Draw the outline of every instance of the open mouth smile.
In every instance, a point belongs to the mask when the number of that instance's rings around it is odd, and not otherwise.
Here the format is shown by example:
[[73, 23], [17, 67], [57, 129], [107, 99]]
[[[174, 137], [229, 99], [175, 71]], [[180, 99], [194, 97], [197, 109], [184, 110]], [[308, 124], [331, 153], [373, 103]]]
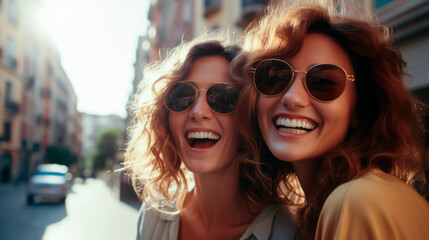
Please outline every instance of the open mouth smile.
[[309, 120], [305, 119], [293, 119], [282, 116], [281, 116], [279, 117], [278, 117], [273, 120], [274, 124], [279, 131], [287, 133], [296, 134], [304, 134], [310, 132], [316, 128], [316, 124]]
[[220, 135], [217, 133], [213, 131], [209, 131], [203, 130], [205, 131], [189, 131], [185, 134], [186, 136], [187, 143], [193, 148], [202, 148], [200, 149], [208, 148], [212, 146], [217, 143], [220, 139]]

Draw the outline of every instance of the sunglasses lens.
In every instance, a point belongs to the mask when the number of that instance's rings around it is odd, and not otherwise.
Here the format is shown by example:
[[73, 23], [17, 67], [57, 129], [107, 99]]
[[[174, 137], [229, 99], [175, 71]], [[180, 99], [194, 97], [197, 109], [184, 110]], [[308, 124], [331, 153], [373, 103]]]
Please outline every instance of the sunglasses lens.
[[194, 86], [189, 83], [187, 83], [181, 82], [183, 83], [178, 83], [173, 86], [168, 92], [165, 98], [165, 104], [169, 110], [173, 111], [174, 112], [181, 112], [186, 110], [190, 107], [192, 106], [195, 101], [196, 97], [196, 90]]
[[230, 85], [226, 84], [215, 84], [209, 88], [206, 94], [207, 103], [215, 112], [224, 114], [232, 112], [234, 109], [238, 100], [238, 96], [239, 94], [237, 90], [237, 89]]
[[255, 85], [259, 92], [265, 95], [275, 95], [279, 94], [288, 88], [292, 78], [293, 72], [291, 68], [287, 63], [277, 60], [273, 60], [265, 60], [259, 63], [256, 69], [255, 74]]
[[310, 94], [317, 99], [324, 101], [330, 101], [335, 99], [339, 97], [342, 93], [345, 87], [346, 81], [346, 74], [343, 69], [335, 65], [326, 64], [322, 64], [313, 67], [307, 72], [306, 81], [307, 88]]

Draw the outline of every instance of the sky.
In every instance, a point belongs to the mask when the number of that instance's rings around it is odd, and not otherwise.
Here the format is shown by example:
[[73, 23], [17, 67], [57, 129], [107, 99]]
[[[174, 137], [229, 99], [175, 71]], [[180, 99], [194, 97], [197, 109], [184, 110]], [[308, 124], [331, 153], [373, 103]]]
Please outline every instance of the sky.
[[61, 55], [61, 63], [69, 78], [78, 98], [78, 111], [100, 115], [115, 114], [126, 118], [126, 105], [132, 90], [132, 82], [134, 75], [134, 66], [138, 41], [138, 36], [146, 35], [146, 31], [149, 24], [148, 11], [150, 0], [43, 0], [43, 7], [40, 14], [40, 20], [44, 29], [53, 39]]

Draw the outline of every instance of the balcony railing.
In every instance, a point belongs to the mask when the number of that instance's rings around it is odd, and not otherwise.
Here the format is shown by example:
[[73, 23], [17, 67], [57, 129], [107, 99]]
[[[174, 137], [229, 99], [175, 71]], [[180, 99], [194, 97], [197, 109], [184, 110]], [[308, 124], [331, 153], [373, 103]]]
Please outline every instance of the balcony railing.
[[18, 113], [19, 109], [19, 105], [17, 103], [10, 100], [6, 100], [5, 104], [5, 108], [12, 113]]
[[25, 80], [25, 85], [27, 89], [32, 89], [34, 85], [35, 79], [36, 78], [32, 75], [30, 76], [28, 76], [25, 78], [26, 82]]

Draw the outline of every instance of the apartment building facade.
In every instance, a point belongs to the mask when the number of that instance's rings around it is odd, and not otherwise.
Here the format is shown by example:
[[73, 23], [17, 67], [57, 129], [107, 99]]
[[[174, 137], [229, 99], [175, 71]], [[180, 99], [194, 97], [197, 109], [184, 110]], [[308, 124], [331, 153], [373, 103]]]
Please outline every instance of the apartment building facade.
[[54, 44], [42, 29], [37, 18], [37, 14], [42, 5], [41, 0], [1, 0], [0, 5], [0, 46], [1, 50], [0, 63], [0, 127], [0, 172], [3, 177], [0, 181], [26, 180], [33, 171], [37, 165], [44, 162], [44, 150], [51, 145], [60, 145], [67, 146], [77, 156], [81, 156], [81, 117], [77, 109], [77, 97], [67, 75], [61, 65], [60, 56]]
[[177, 45], [183, 40], [191, 40], [195, 35], [193, 31], [194, 7], [194, 0], [152, 0], [151, 3], [148, 15], [148, 19], [150, 20], [151, 24], [147, 30], [148, 34], [147, 38], [150, 44], [149, 52], [150, 60], [158, 60], [164, 57], [168, 49]]
[[429, 45], [429, 0], [385, 0], [383, 1], [375, 1], [375, 6], [381, 22], [387, 25], [393, 30], [394, 36], [394, 44], [400, 49], [407, 64], [405, 71], [410, 74], [408, 85], [416, 97], [429, 104], [429, 63], [428, 59]]
[[21, 144], [20, 137], [20, 127], [21, 121], [20, 108], [22, 103], [23, 87], [24, 83], [23, 78], [23, 16], [18, 12], [24, 2], [13, 0], [11, 1], [1, 1], [0, 4], [0, 156], [0, 162], [1, 166], [0, 173], [0, 181], [7, 181], [17, 172], [18, 166], [19, 152]]

